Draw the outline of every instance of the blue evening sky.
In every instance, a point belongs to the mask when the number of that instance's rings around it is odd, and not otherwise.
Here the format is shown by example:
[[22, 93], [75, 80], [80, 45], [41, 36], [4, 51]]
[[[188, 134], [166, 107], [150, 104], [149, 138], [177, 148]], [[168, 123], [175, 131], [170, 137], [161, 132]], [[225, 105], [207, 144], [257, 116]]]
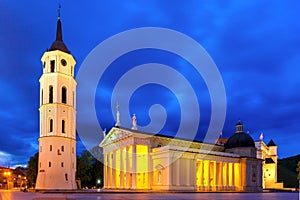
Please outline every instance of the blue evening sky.
[[[99, 43], [116, 34], [126, 30], [142, 27], [160, 27], [172, 29], [184, 33], [202, 45], [217, 65], [224, 82], [227, 100], [227, 113], [222, 135], [228, 137], [234, 133], [234, 125], [240, 118], [254, 140], [258, 140], [260, 134], [263, 133], [265, 143], [273, 139], [278, 146], [279, 158], [300, 154], [299, 143], [300, 133], [299, 129], [300, 115], [299, 69], [300, 61], [300, 2], [296, 0], [285, 1], [277, 0], [265, 0], [243, 1], [238, 0], [220, 1], [183, 0], [149, 1], [101, 1], [97, 0], [85, 1], [24, 1], [2, 0], [0, 4], [0, 95], [0, 166], [26, 165], [29, 157], [38, 151], [39, 121], [39, 78], [42, 72], [41, 56], [51, 45], [55, 38], [58, 3], [62, 5], [61, 13], [63, 40], [77, 61], [76, 74], [87, 56]], [[97, 116], [101, 127], [109, 130], [114, 124], [110, 101], [114, 86], [123, 73], [138, 65], [155, 62], [174, 67], [185, 77], [196, 91], [201, 109], [201, 122], [196, 138], [201, 140], [206, 132], [210, 119], [210, 97], [205, 84], [190, 68], [190, 64], [183, 59], [171, 53], [152, 49], [133, 51], [119, 58], [109, 66], [99, 83], [95, 99]], [[137, 114], [139, 125], [145, 126], [151, 121], [147, 113], [152, 104], [161, 104], [165, 109], [166, 123], [160, 133], [174, 135], [180, 123], [180, 107], [175, 95], [171, 90], [158, 84], [148, 84], [136, 89], [130, 100], [129, 112]], [[85, 148], [78, 138], [78, 154]], [[126, 122], [123, 126], [131, 128], [131, 124]], [[95, 133], [101, 136], [95, 144], [101, 141], [102, 133]], [[120, 97], [120, 106], [124, 105]], [[163, 115], [153, 114], [159, 118]]]

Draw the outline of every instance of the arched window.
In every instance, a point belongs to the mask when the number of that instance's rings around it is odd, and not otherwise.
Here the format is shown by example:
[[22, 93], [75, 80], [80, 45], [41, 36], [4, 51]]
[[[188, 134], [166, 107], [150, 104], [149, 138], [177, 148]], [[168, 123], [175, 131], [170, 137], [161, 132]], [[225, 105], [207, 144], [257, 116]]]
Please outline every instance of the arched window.
[[51, 167], [51, 162], [49, 162], [49, 167]]
[[49, 88], [49, 103], [53, 103], [53, 86], [50, 85]]
[[67, 101], [67, 91], [66, 87], [62, 87], [62, 100], [61, 98], [62, 103], [66, 103]]
[[51, 60], [50, 63], [50, 72], [54, 72], [55, 70], [55, 60]]
[[50, 151], [52, 151], [52, 145], [50, 145]]
[[49, 132], [53, 132], [53, 119], [50, 119], [49, 126]]
[[65, 120], [62, 120], [62, 133], [65, 133]]

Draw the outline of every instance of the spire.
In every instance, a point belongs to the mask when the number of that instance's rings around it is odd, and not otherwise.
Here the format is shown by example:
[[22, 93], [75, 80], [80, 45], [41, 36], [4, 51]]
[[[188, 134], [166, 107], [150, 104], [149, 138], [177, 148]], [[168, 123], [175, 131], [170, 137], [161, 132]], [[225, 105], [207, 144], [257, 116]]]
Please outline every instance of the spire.
[[60, 19], [60, 13], [61, 5], [59, 3], [58, 10], [58, 19]]
[[61, 6], [59, 3], [58, 10], [58, 15], [57, 24], [56, 35], [56, 39], [52, 44], [50, 48], [50, 51], [54, 50], [58, 50], [62, 51], [66, 53], [70, 53], [70, 52], [64, 43], [62, 39], [62, 26], [60, 18], [61, 18], [60, 15]]
[[56, 37], [56, 41], [62, 41], [62, 30], [60, 18], [60, 12], [61, 6], [59, 3], [58, 9], [58, 13], [57, 28]]
[[272, 139], [271, 139], [267, 145], [268, 147], [273, 146], [277, 146]]

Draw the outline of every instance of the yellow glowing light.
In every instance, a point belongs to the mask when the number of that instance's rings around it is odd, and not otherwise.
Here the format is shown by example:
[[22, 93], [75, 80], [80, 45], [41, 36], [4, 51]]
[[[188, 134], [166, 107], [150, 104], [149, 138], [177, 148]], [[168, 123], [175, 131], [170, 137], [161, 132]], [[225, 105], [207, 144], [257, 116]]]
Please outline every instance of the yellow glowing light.
[[136, 151], [137, 153], [136, 158], [137, 164], [136, 168], [137, 172], [136, 181], [138, 190], [139, 189], [147, 189], [148, 187], [148, 175], [149, 171], [148, 164], [148, 146], [146, 145], [136, 145]]
[[11, 174], [11, 172], [4, 172], [4, 176], [10, 176]]

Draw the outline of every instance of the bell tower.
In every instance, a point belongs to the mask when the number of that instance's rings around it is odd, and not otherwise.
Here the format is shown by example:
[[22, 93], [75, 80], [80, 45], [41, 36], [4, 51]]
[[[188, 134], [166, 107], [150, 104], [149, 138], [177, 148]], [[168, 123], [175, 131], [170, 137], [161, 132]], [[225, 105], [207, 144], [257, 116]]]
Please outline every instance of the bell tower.
[[62, 27], [60, 17], [60, 8], [59, 6], [56, 35], [56, 39], [52, 44], [49, 50], [44, 53], [41, 59], [43, 66], [43, 72], [39, 80], [40, 84], [40, 105], [39, 109], [40, 115], [40, 123], [39, 150], [38, 173], [36, 184], [36, 190], [69, 190], [76, 189], [75, 175], [76, 171], [76, 84], [77, 84], [74, 78], [74, 67], [76, 62], [68, 49], [64, 43], [62, 37]]

